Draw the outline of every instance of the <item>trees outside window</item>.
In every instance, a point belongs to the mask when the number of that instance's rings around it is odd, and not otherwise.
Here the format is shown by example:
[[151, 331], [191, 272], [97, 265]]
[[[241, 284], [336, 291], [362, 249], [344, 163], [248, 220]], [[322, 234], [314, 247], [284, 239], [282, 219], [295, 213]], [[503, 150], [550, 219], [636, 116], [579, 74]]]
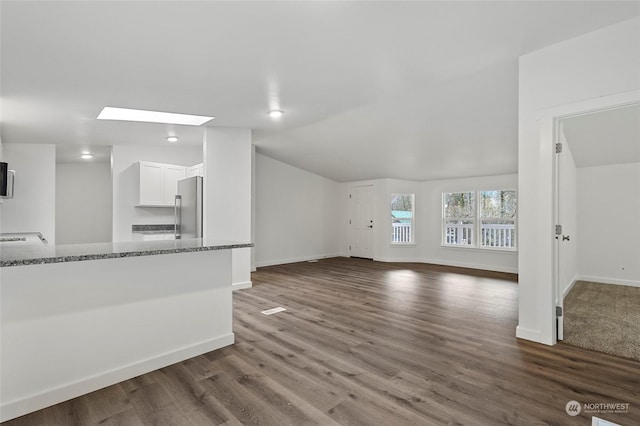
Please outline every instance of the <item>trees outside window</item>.
[[444, 245], [451, 245], [470, 246], [474, 244], [475, 238], [475, 224], [476, 212], [475, 192], [457, 192], [455, 193], [443, 193], [443, 199]]
[[443, 244], [449, 246], [459, 246], [515, 250], [516, 242], [517, 194], [515, 190], [507, 189], [443, 193]]

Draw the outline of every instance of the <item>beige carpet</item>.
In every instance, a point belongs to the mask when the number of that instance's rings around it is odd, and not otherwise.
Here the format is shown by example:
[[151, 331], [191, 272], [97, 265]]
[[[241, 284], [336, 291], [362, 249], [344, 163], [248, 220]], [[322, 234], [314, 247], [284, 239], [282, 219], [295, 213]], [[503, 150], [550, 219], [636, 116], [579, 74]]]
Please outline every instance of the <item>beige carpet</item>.
[[564, 305], [565, 312], [564, 321], [564, 341], [573, 345], [640, 361], [640, 287], [622, 286], [578, 281], [565, 298]]

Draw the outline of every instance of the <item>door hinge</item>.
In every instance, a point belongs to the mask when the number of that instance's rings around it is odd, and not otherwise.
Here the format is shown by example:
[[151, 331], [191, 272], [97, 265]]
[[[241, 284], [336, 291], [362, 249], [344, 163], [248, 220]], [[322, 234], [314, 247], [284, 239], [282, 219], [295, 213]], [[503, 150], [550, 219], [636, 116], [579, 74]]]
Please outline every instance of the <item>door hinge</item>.
[[351, 245], [349, 245], [349, 249], [351, 252]]
[[555, 153], [558, 154], [562, 152], [562, 143], [556, 143], [555, 146]]
[[349, 222], [350, 226], [352, 223], [352, 221], [350, 219]]
[[555, 235], [559, 235], [562, 234], [562, 225], [555, 225]]
[[352, 194], [349, 194], [349, 199], [353, 198], [352, 197]]
[[556, 306], [556, 317], [560, 317], [563, 316], [563, 308], [559, 306]]

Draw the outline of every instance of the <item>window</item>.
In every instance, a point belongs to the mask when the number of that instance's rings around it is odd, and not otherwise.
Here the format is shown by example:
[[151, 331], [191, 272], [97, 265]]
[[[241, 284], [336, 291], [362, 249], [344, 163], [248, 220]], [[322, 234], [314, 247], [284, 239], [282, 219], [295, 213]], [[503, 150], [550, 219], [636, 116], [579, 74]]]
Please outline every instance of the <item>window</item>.
[[443, 193], [443, 200], [444, 240], [444, 244], [449, 245], [455, 245], [470, 246], [474, 244], [475, 212], [475, 192], [459, 192], [457, 193]]
[[458, 246], [515, 250], [516, 246], [516, 231], [517, 197], [515, 190], [489, 190], [449, 193], [443, 193], [443, 245]]
[[513, 190], [480, 191], [480, 227], [481, 237], [480, 242], [482, 247], [512, 248], [516, 248], [515, 231], [515, 221], [517, 208], [516, 192]]
[[391, 220], [392, 224], [391, 243], [400, 244], [413, 243], [413, 231], [414, 209], [414, 194], [393, 194], [391, 197]]

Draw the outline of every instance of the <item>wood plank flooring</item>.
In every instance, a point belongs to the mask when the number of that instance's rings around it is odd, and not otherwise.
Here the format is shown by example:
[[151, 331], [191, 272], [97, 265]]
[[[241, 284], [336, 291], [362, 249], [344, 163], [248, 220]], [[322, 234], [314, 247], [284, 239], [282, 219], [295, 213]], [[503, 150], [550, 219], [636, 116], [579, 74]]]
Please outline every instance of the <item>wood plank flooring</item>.
[[[261, 268], [252, 277], [254, 287], [234, 293], [234, 319], [235, 345], [191, 359], [2, 424], [3, 426], [32, 425], [337, 425], [590, 425], [591, 415], [583, 413], [574, 418], [565, 413], [565, 404], [572, 399], [584, 403], [630, 403], [629, 413], [597, 415], [625, 426], [640, 425], [640, 363], [561, 344], [551, 347], [516, 340], [518, 289], [513, 275], [418, 264], [388, 264], [359, 259], [335, 258], [322, 261]], [[260, 311], [280, 306], [288, 310], [266, 317]]]

